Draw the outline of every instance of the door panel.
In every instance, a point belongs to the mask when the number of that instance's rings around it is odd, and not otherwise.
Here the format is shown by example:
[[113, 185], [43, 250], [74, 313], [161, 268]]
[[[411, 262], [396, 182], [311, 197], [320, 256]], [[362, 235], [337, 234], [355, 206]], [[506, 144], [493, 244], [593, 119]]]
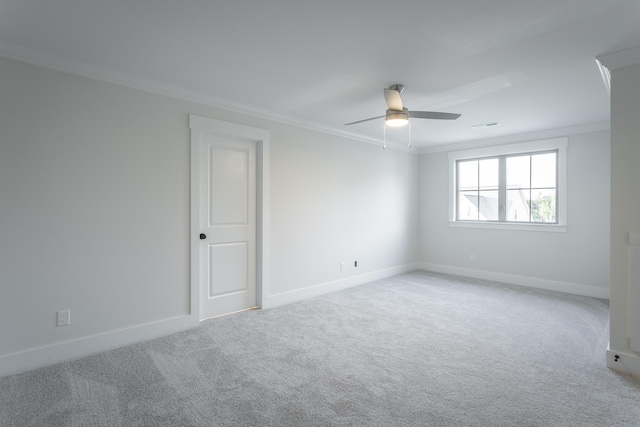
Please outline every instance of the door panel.
[[240, 225], [247, 225], [248, 218], [249, 162], [249, 152], [245, 150], [236, 150], [210, 146], [210, 184], [211, 194], [209, 199], [211, 203], [210, 212], [210, 226], [235, 224]]
[[240, 292], [246, 292], [248, 288], [248, 279], [247, 275], [248, 267], [248, 247], [247, 242], [236, 242], [238, 243], [209, 244], [210, 277], [209, 286], [209, 298], [218, 297]]
[[256, 307], [256, 143], [222, 136], [204, 134], [201, 139], [200, 168], [201, 209], [200, 216], [201, 232], [208, 236], [200, 242], [201, 311], [201, 320], [249, 308]]

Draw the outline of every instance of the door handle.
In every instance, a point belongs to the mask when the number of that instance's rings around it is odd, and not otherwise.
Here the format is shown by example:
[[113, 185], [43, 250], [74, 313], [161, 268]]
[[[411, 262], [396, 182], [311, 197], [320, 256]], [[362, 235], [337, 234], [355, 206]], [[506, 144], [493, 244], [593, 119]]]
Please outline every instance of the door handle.
[[199, 236], [200, 239], [203, 240], [207, 238], [206, 234], [202, 233]]

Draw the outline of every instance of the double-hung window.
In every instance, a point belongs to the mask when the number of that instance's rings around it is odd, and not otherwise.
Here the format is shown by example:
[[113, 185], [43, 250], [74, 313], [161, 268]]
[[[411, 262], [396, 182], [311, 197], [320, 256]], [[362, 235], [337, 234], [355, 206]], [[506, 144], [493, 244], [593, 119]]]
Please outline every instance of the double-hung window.
[[566, 138], [552, 140], [488, 147], [449, 153], [450, 167], [450, 224], [454, 226], [478, 227], [483, 228], [542, 229], [544, 225], [551, 231], [566, 231]]

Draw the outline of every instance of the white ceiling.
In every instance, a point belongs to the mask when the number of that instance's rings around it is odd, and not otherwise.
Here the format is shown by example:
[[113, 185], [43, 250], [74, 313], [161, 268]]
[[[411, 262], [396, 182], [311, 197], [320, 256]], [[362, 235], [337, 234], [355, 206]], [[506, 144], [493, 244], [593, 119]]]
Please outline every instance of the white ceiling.
[[[423, 147], [609, 121], [609, 99], [594, 57], [640, 45], [640, 0], [451, 0], [447, 1], [313, 0], [0, 0], [0, 55], [282, 121], [378, 141], [383, 137], [382, 119], [346, 127], [342, 124], [384, 114], [383, 88], [396, 83], [404, 84], [403, 100], [408, 109], [462, 113], [458, 121], [411, 120], [412, 145]], [[470, 126], [490, 122], [500, 122], [498, 127], [477, 130]]]

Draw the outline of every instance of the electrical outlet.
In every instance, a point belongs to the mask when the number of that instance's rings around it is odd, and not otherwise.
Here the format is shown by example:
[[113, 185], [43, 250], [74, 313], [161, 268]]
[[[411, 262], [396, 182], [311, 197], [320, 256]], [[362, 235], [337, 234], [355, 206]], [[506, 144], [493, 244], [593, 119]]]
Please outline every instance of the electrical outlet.
[[70, 310], [63, 310], [57, 312], [57, 325], [58, 327], [70, 325]]
[[344, 271], [346, 267], [346, 263], [345, 262], [341, 262], [340, 265], [340, 270], [343, 271]]
[[474, 263], [476, 262], [476, 258], [474, 254], [471, 254], [469, 257], [470, 262]]

